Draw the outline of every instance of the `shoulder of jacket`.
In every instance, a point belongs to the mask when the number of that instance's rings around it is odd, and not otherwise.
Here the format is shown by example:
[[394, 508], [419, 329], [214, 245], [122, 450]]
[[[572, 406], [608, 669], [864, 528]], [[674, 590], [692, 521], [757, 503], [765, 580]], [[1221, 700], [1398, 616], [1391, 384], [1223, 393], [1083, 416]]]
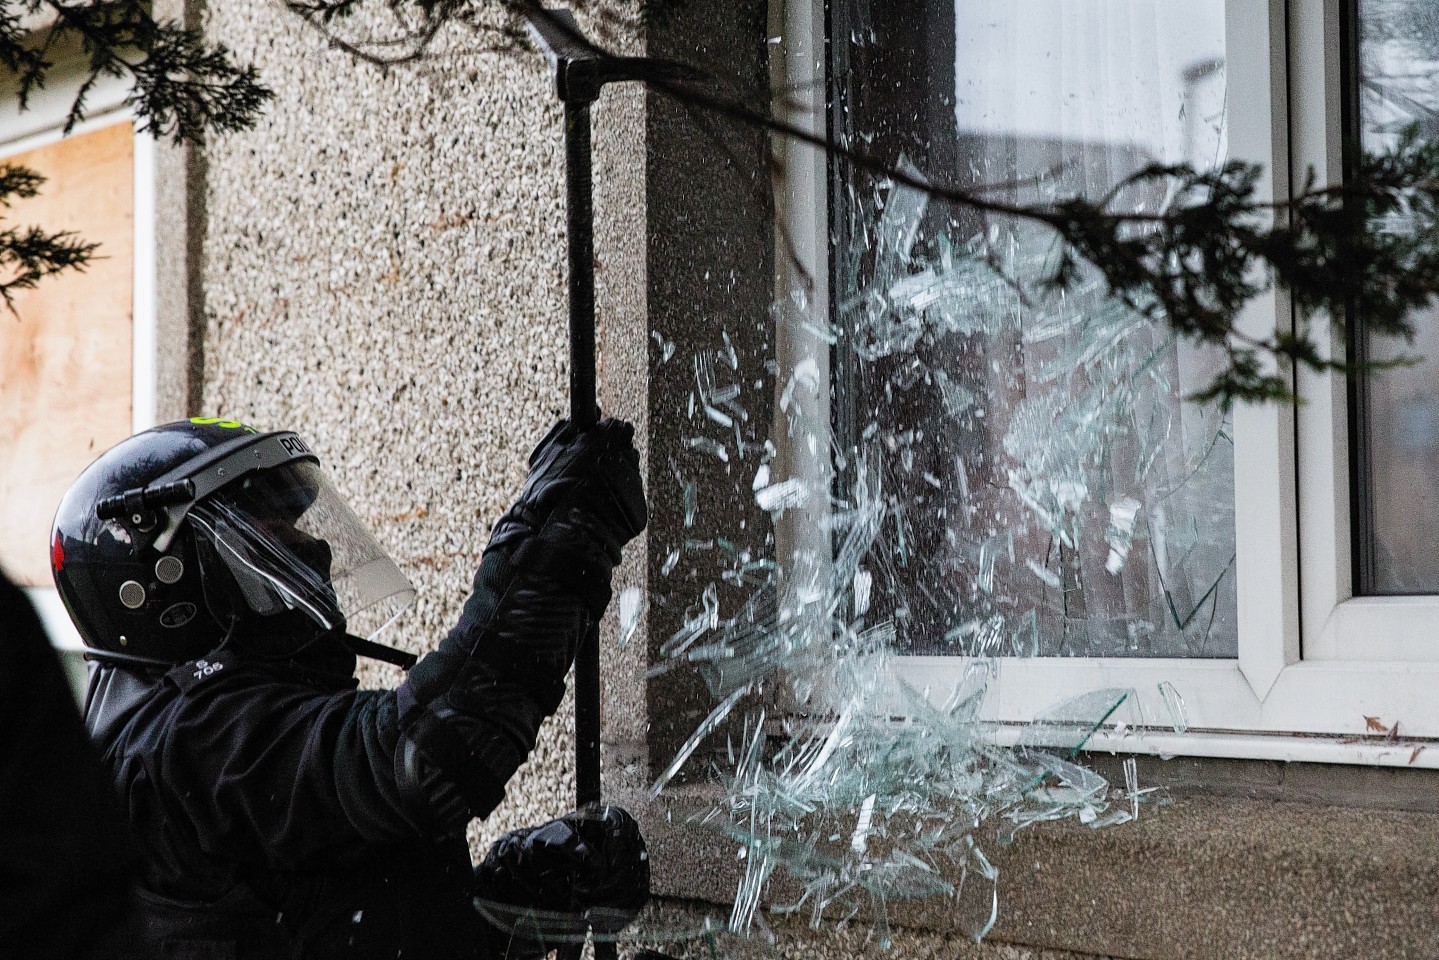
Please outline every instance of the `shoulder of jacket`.
[[211, 653], [202, 658], [183, 663], [171, 669], [166, 676], [182, 693], [189, 694], [198, 687], [226, 675], [227, 670], [233, 675], [237, 665], [231, 652], [222, 650]]

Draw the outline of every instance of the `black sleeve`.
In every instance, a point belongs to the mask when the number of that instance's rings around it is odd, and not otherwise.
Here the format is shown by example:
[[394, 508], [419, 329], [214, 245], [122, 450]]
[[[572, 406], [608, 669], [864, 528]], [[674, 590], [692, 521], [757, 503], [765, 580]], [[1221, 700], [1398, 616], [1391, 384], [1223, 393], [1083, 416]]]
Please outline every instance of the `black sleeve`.
[[65, 958], [105, 956], [105, 945], [124, 921], [136, 853], [126, 822], [97, 756], [85, 733], [62, 667], [26, 597], [0, 574], [0, 812], [0, 941], [8, 955]]
[[414, 667], [399, 691], [399, 717], [404, 739], [463, 796], [467, 815], [485, 817], [503, 800], [506, 784], [533, 749], [541, 725], [559, 707], [580, 638], [599, 621], [611, 597], [611, 575], [625, 545], [643, 530], [648, 516], [631, 425], [604, 419], [590, 430], [578, 431], [562, 420], [531, 454], [528, 482], [516, 503], [497, 521], [459, 620], [439, 646]]

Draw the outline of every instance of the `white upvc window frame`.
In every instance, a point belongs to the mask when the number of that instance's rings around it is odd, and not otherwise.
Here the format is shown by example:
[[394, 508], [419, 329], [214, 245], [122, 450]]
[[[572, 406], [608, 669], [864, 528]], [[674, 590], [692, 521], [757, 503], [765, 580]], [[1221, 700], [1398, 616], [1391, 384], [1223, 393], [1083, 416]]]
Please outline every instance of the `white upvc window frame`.
[[[1103, 688], [1133, 688], [1138, 704], [1126, 716], [1147, 718], [1150, 730], [1106, 729], [1091, 739], [1091, 750], [1439, 768], [1439, 749], [1414, 744], [1413, 738], [1439, 738], [1439, 630], [1439, 597], [1353, 598], [1351, 586], [1347, 396], [1344, 377], [1300, 372], [1296, 384], [1302, 405], [1237, 406], [1234, 413], [1238, 632], [1236, 659], [999, 658], [983, 712], [1006, 735], [1065, 699]], [[1284, 200], [1311, 166], [1322, 184], [1341, 177], [1340, 0], [1228, 0], [1226, 11], [1229, 158], [1259, 162], [1266, 172], [1262, 199]], [[814, 242], [793, 244], [793, 238], [827, 237], [827, 180], [808, 148], [790, 146], [778, 215], [789, 218], [790, 248], [813, 257]], [[823, 76], [824, 0], [777, 0], [771, 26], [778, 29], [791, 84]], [[942, 703], [969, 666], [966, 657], [897, 657], [897, 671], [909, 684]], [[1240, 323], [1255, 333], [1293, 325], [1292, 307], [1283, 291], [1271, 291], [1248, 304]], [[1159, 684], [1168, 682], [1183, 697], [1188, 730], [1172, 734]], [[823, 90], [803, 109], [778, 114], [824, 131]], [[789, 290], [788, 252], [779, 249], [778, 290]], [[1386, 728], [1398, 723], [1403, 742], [1375, 736], [1371, 719]], [[804, 263], [812, 273], [826, 273], [821, 260]], [[817, 345], [790, 344], [794, 356]]]
[[[157, 275], [156, 244], [156, 142], [151, 135], [139, 132], [137, 124], [133, 147], [132, 427], [135, 432], [155, 426], [158, 414]], [[33, 91], [28, 108], [22, 112], [12, 95], [0, 105], [0, 161], [65, 139], [64, 126], [79, 83], [84, 79], [83, 62], [76, 62], [73, 74], [67, 72], [67, 64], [57, 65], [46, 87]], [[122, 122], [137, 122], [132, 109], [126, 104], [127, 84], [116, 77], [101, 77], [87, 94], [86, 117], [69, 132], [72, 137]], [[85, 648], [54, 588], [39, 587], [26, 589], [55, 648], [76, 654]]]
[[[1300, 530], [1303, 654], [1305, 661], [1387, 663], [1399, 674], [1406, 664], [1420, 670], [1439, 661], [1439, 595], [1354, 597], [1350, 543], [1351, 515], [1347, 385], [1341, 376], [1304, 372], [1300, 376], [1299, 389], [1308, 402], [1297, 411], [1298, 444], [1304, 469], [1299, 476]], [[1326, 30], [1312, 21], [1301, 24], [1294, 42], [1306, 45], [1296, 56], [1294, 85], [1309, 95], [1297, 104], [1291, 126], [1296, 172], [1312, 166], [1320, 182], [1339, 182], [1342, 175], [1341, 102], [1338, 25], [1340, 0], [1304, 0], [1301, 7], [1312, 7], [1311, 21], [1323, 14]], [[1439, 726], [1423, 726], [1425, 736], [1439, 736]], [[1325, 346], [1339, 353], [1345, 348], [1338, 340]], [[1419, 718], [1404, 726], [1420, 733]]]

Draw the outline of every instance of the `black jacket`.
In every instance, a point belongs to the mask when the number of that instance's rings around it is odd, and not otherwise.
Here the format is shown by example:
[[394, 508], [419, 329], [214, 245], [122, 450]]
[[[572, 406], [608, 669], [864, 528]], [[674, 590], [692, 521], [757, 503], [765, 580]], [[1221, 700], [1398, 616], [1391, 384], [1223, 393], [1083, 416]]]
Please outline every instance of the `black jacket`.
[[130, 881], [136, 859], [125, 821], [94, 750], [86, 738], [68, 681], [25, 595], [0, 575], [0, 956], [60, 959], [110, 957], [113, 940], [127, 915]]
[[487, 956], [487, 930], [470, 905], [471, 867], [460, 816], [451, 816], [447, 836], [416, 770], [405, 770], [394, 691], [356, 691], [351, 655], [332, 656], [327, 664], [267, 661], [224, 650], [161, 673], [104, 665], [92, 677], [86, 720], [112, 772], [144, 854], [137, 955], [207, 958], [286, 957], [466, 958]]

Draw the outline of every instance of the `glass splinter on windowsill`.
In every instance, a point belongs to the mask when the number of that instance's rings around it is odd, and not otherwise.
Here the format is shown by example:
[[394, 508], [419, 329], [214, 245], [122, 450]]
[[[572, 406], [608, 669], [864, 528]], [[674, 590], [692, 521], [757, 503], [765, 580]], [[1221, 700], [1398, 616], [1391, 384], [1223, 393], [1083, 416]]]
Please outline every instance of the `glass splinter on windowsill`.
[[1173, 729], [1176, 734], [1185, 734], [1188, 729], [1188, 717], [1187, 710], [1184, 700], [1171, 681], [1163, 681], [1158, 684], [1158, 690]]

